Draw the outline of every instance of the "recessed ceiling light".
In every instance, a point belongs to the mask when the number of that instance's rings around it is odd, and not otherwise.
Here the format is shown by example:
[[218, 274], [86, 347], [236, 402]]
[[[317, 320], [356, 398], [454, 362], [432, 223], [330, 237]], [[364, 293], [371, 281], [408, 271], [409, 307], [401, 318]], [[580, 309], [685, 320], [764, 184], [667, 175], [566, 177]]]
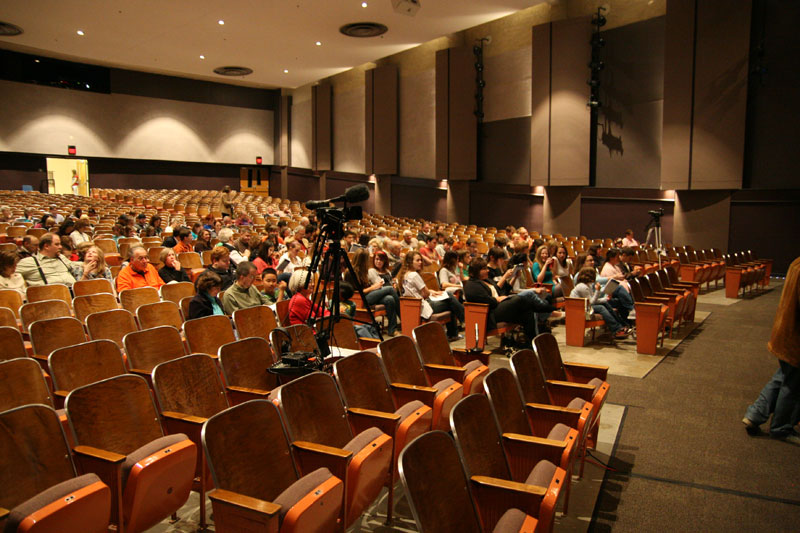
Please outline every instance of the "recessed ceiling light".
[[368, 7], [368, 3], [366, 1], [361, 3], [361, 7], [364, 8]]
[[222, 19], [218, 20], [218, 24], [220, 25], [224, 25], [225, 24], [224, 20], [220, 20]]
[[34, 59], [35, 64], [36, 63], [40, 63], [40, 60], [38, 59]]
[[286, 75], [287, 73], [288, 75], [289, 71], [288, 69], [284, 69], [283, 71]]
[[199, 57], [202, 61], [203, 59], [204, 61], [205, 57], [204, 55], [200, 55]]
[[86, 83], [85, 86], [88, 90], [90, 88], [90, 84]]
[[77, 35], [82, 36], [86, 35], [85, 34], [83, 30], [77, 30]]
[[319, 41], [316, 41], [316, 46], [320, 46], [323, 44]]

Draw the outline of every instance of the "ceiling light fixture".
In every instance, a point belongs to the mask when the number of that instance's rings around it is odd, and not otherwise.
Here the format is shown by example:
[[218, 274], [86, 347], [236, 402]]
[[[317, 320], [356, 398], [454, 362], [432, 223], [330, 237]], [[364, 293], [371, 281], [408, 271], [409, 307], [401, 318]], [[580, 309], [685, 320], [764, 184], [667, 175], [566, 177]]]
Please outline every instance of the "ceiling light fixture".
[[77, 30], [77, 35], [82, 36], [86, 35], [85, 34], [83, 30]]
[[289, 72], [289, 70], [287, 69], [285, 69], [283, 70], [284, 74], [288, 74]]
[[202, 61], [203, 59], [204, 61], [205, 57], [204, 55], [200, 55], [199, 57]]
[[222, 19], [218, 20], [218, 24], [220, 25], [224, 25], [225, 24], [224, 20], [220, 20]]
[[320, 46], [323, 44], [319, 41], [316, 41], [316, 46]]
[[363, 8], [367, 8], [368, 7], [368, 3], [365, 1], [361, 3], [361, 7]]

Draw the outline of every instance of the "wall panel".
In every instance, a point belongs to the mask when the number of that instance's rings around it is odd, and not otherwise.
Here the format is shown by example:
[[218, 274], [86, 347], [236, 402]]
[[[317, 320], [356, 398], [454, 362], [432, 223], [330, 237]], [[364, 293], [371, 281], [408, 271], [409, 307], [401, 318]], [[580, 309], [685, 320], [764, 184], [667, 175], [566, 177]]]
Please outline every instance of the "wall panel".
[[361, 173], [365, 171], [364, 166], [365, 134], [363, 117], [364, 113], [364, 86], [346, 91], [335, 91], [333, 98], [333, 154], [334, 170], [342, 172], [352, 172]]
[[429, 69], [404, 76], [401, 70], [399, 81], [399, 176], [435, 179], [436, 171], [436, 159], [434, 147], [436, 143], [436, 92], [435, 88], [436, 78], [435, 69]]

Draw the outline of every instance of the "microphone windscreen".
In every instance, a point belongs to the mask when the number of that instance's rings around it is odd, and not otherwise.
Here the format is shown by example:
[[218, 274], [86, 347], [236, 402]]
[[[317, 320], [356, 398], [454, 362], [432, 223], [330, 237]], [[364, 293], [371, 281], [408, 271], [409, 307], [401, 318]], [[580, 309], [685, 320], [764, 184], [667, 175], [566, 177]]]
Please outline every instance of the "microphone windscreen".
[[345, 192], [345, 198], [346, 202], [351, 203], [355, 203], [364, 201], [369, 198], [369, 187], [365, 184], [359, 184], [348, 188]]

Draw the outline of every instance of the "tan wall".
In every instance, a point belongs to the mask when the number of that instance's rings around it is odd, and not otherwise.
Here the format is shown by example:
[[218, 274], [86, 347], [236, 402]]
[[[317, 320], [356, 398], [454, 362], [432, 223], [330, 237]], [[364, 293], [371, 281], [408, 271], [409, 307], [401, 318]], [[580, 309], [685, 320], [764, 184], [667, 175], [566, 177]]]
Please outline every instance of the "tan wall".
[[291, 128], [290, 136], [291, 142], [291, 159], [290, 166], [302, 168], [311, 168], [311, 162], [312, 130], [311, 123], [311, 86], [307, 86], [292, 91]]
[[66, 154], [67, 145], [75, 145], [80, 156], [202, 162], [254, 164], [256, 156], [261, 156], [265, 165], [273, 163], [273, 112], [269, 111], [118, 94], [107, 94], [59, 89], [37, 85], [0, 81], [0, 99], [3, 103], [3, 118], [0, 122], [0, 151], [52, 154]]
[[333, 164], [334, 170], [343, 172], [364, 173], [365, 169], [365, 99], [364, 84], [345, 90], [338, 90], [334, 85], [333, 106]]

